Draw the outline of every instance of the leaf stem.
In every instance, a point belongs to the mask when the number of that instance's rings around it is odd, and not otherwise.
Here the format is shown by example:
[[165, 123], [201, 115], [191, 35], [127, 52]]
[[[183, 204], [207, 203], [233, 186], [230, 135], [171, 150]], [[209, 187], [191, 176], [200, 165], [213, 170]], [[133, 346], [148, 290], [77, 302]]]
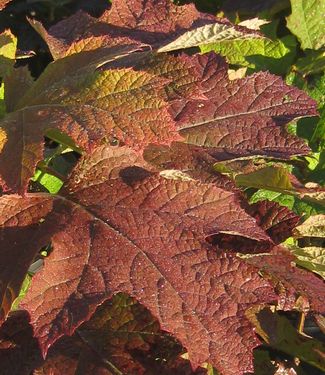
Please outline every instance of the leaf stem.
[[306, 314], [305, 312], [301, 312], [299, 316], [298, 328], [297, 328], [299, 333], [302, 334], [303, 334], [305, 322]]

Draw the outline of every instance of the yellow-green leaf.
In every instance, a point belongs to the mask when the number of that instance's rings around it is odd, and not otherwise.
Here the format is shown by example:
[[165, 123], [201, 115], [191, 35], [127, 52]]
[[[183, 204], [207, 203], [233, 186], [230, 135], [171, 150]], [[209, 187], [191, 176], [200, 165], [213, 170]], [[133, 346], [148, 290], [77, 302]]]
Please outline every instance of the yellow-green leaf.
[[320, 214], [318, 215], [312, 216], [305, 221], [304, 223], [299, 226], [295, 228], [294, 233], [295, 237], [299, 238], [302, 237], [312, 237], [325, 238], [325, 214]]

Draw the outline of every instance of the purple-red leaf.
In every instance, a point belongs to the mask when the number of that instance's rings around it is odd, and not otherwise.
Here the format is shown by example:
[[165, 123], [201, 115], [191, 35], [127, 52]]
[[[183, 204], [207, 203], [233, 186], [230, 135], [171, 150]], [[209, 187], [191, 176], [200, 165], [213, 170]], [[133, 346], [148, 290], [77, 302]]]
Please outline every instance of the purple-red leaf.
[[[296, 267], [295, 262], [295, 257], [287, 249], [279, 247], [275, 247], [271, 253], [266, 255], [258, 255], [246, 259], [248, 263], [255, 266], [262, 271], [264, 275], [277, 289], [279, 294], [282, 294], [280, 306], [284, 309], [289, 310], [296, 308], [302, 310], [306, 309], [314, 312], [321, 313], [325, 313], [325, 285], [324, 280], [312, 273], [300, 268]], [[298, 300], [299, 297], [302, 297], [302, 302]]]
[[[188, 360], [183, 359], [179, 356], [184, 350], [173, 338], [160, 330], [158, 323], [146, 309], [127, 296], [118, 294], [97, 309], [91, 320], [81, 325], [72, 337], [64, 337], [51, 347], [46, 360], [42, 359], [41, 353], [37, 341], [33, 336], [32, 328], [29, 324], [29, 318], [27, 312], [19, 311], [11, 314], [6, 322], [0, 329], [0, 359], [2, 367], [1, 375], [28, 375], [32, 372], [38, 375], [44, 374], [73, 375], [77, 373], [84, 374], [97, 374], [114, 375], [118, 371], [124, 374], [131, 374], [194, 375]], [[206, 374], [205, 370], [201, 368], [195, 374]]]
[[272, 239], [275, 244], [279, 244], [285, 240], [292, 235], [292, 232], [298, 223], [300, 219], [300, 217], [286, 207], [282, 206], [275, 202], [268, 201], [264, 200], [252, 205], [247, 207], [247, 212], [253, 217], [257, 220], [257, 222], [261, 227]]
[[233, 25], [226, 19], [217, 19], [211, 15], [198, 12], [193, 4], [189, 4], [181, 6], [175, 6], [171, 0], [153, 0], [149, 1], [139, 0], [113, 0], [111, 9], [106, 11], [99, 19], [94, 18], [83, 12], [78, 13], [50, 28], [48, 32], [38, 21], [30, 21], [32, 25], [40, 34], [48, 44], [52, 54], [55, 59], [83, 50], [88, 50], [108, 45], [135, 43], [148, 46], [152, 49], [159, 49], [164, 52], [172, 50], [193, 47], [219, 40], [263, 37], [257, 32], [240, 26]]
[[184, 137], [187, 143], [212, 149], [210, 153], [219, 159], [229, 159], [240, 156], [259, 155], [264, 155], [282, 158], [288, 158], [293, 155], [303, 155], [309, 152], [309, 148], [301, 139], [286, 132], [284, 125], [296, 117], [316, 115], [316, 103], [302, 91], [284, 84], [281, 78], [264, 71], [241, 79], [230, 81], [227, 72], [227, 66], [223, 59], [213, 53], [205, 55], [196, 55], [188, 58], [191, 62], [195, 61], [200, 72], [202, 92], [209, 100], [190, 100], [174, 104], [174, 114], [180, 134]]
[[[209, 184], [192, 181], [167, 180], [155, 174], [133, 184], [113, 174], [113, 178], [105, 179], [110, 173], [103, 164], [98, 164], [98, 169], [106, 172], [100, 174], [104, 178], [94, 180], [77, 182], [75, 173], [73, 184], [67, 185], [62, 195], [53, 197], [46, 194], [28, 194], [24, 197], [4, 196], [0, 199], [3, 217], [10, 215], [12, 221], [23, 214], [18, 211], [14, 217], [8, 207], [24, 205], [23, 213], [29, 217], [28, 227], [40, 222], [39, 203], [43, 200], [47, 210], [40, 225], [50, 225], [56, 234], [44, 233], [52, 243], [53, 251], [45, 262], [45, 266], [33, 279], [32, 285], [22, 304], [30, 313], [35, 334], [45, 354], [52, 344], [63, 335], [70, 335], [86, 320], [90, 319], [98, 305], [118, 292], [128, 293], [149, 309], [158, 320], [162, 329], [172, 333], [186, 349], [193, 366], [209, 361], [226, 374], [239, 374], [252, 370], [252, 349], [259, 343], [245, 317], [245, 310], [253, 305], [275, 301], [276, 297], [268, 284], [262, 280], [251, 266], [231, 255], [217, 255], [205, 240], [206, 236], [221, 233], [243, 236], [259, 241], [269, 241], [265, 234], [238, 204], [236, 195]], [[112, 170], [123, 164], [122, 160], [113, 156], [110, 165]], [[31, 244], [26, 246], [25, 251], [31, 251], [35, 247]], [[4, 219], [4, 229], [8, 219]], [[10, 243], [5, 246], [10, 250]]]
[[[101, 71], [96, 70], [97, 66], [134, 51], [134, 46], [121, 46], [107, 49], [85, 52], [73, 55], [50, 64], [42, 75], [19, 102], [16, 111], [5, 117], [0, 126], [0, 180], [5, 189], [21, 193], [25, 192], [29, 179], [33, 176], [37, 163], [43, 159], [43, 136], [47, 135], [71, 145], [71, 138], [76, 145], [88, 151], [104, 142], [126, 144], [139, 151], [150, 143], [168, 144], [172, 141], [180, 139], [168, 109], [165, 87], [169, 80], [157, 74], [125, 68]], [[59, 136], [59, 131], [67, 134], [70, 138]], [[184, 74], [189, 76], [190, 69]], [[178, 85], [182, 85], [182, 79]]]

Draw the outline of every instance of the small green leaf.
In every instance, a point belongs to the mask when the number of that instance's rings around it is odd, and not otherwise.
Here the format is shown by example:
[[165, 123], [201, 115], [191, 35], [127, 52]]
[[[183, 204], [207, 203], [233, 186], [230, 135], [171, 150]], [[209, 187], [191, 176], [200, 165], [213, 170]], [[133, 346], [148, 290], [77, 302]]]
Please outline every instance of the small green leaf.
[[5, 30], [4, 32], [0, 34], [0, 77], [3, 78], [12, 70], [14, 63], [16, 51], [17, 43], [17, 38], [9, 31], [11, 30]]
[[325, 249], [323, 248], [314, 246], [301, 248], [297, 246], [293, 246], [295, 247], [290, 247], [290, 251], [296, 256], [296, 264], [310, 270], [315, 273], [319, 274], [325, 280]]
[[17, 310], [20, 302], [26, 294], [28, 290], [31, 283], [32, 277], [30, 274], [27, 274], [25, 278], [21, 287], [20, 292], [16, 299], [14, 301], [11, 307], [11, 310]]
[[41, 170], [37, 170], [33, 178], [31, 180], [36, 181], [45, 187], [51, 194], [55, 194], [60, 190], [63, 185], [63, 182], [58, 178], [57, 177], [47, 173], [43, 173]]
[[226, 58], [229, 63], [248, 67], [254, 70], [268, 70], [273, 73], [277, 74], [281, 74], [286, 72], [293, 61], [295, 56], [296, 41], [294, 37], [290, 36], [285, 37], [274, 41], [266, 38], [260, 39], [237, 40], [223, 41], [217, 43], [200, 46], [201, 52], [205, 53], [210, 51], [214, 51], [226, 57]]
[[289, 178], [288, 172], [285, 168], [279, 167], [269, 166], [255, 171], [247, 174], [239, 174], [235, 176], [235, 183], [241, 186], [260, 188], [274, 190], [274, 189], [283, 191], [292, 190], [292, 185]]
[[256, 314], [248, 312], [247, 316], [254, 325], [256, 329], [256, 331], [263, 339], [266, 342], [275, 349], [296, 357], [322, 370], [325, 370], [325, 345], [319, 341], [299, 334], [296, 328], [291, 325], [288, 319], [273, 312], [269, 309], [264, 309]]
[[6, 110], [4, 98], [4, 84], [3, 82], [0, 86], [0, 119], [3, 118], [6, 112]]

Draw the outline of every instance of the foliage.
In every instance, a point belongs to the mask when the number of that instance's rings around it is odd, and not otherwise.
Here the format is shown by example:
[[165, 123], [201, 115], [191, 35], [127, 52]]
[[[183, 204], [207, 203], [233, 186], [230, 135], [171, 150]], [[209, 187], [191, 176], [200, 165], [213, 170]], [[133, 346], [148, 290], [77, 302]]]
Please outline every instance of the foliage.
[[[307, 52], [297, 51], [295, 38], [290, 34], [277, 38], [277, 19], [268, 24], [258, 19], [232, 23], [227, 19], [198, 11], [193, 4], [177, 5], [168, 0], [114, 0], [110, 8], [97, 18], [81, 11], [46, 29], [40, 21], [28, 19], [47, 44], [53, 60], [35, 80], [26, 66], [18, 66], [17, 38], [8, 30], [0, 34], [0, 182], [2, 189], [0, 200], [0, 353], [3, 374], [213, 374], [272, 373], [286, 365], [272, 357], [273, 350], [299, 359], [315, 369], [325, 371], [324, 345], [314, 337], [304, 337], [302, 324], [297, 331], [287, 319], [297, 313], [315, 318], [321, 329], [325, 311], [324, 258], [323, 248], [325, 192], [321, 186], [324, 161], [324, 76], [320, 74], [321, 56], [315, 68]], [[321, 48], [321, 31], [310, 25], [316, 45], [307, 46], [305, 39], [312, 37], [295, 30], [303, 48]], [[225, 59], [235, 68], [250, 68], [239, 78], [233, 79]], [[313, 6], [305, 6], [306, 20], [312, 20]], [[294, 7], [288, 22], [289, 29], [298, 15]], [[276, 1], [271, 1], [269, 17], [276, 15]], [[222, 8], [231, 15], [231, 6]], [[295, 371], [304, 370], [295, 364]], [[253, 350], [263, 343], [263, 349]]]

